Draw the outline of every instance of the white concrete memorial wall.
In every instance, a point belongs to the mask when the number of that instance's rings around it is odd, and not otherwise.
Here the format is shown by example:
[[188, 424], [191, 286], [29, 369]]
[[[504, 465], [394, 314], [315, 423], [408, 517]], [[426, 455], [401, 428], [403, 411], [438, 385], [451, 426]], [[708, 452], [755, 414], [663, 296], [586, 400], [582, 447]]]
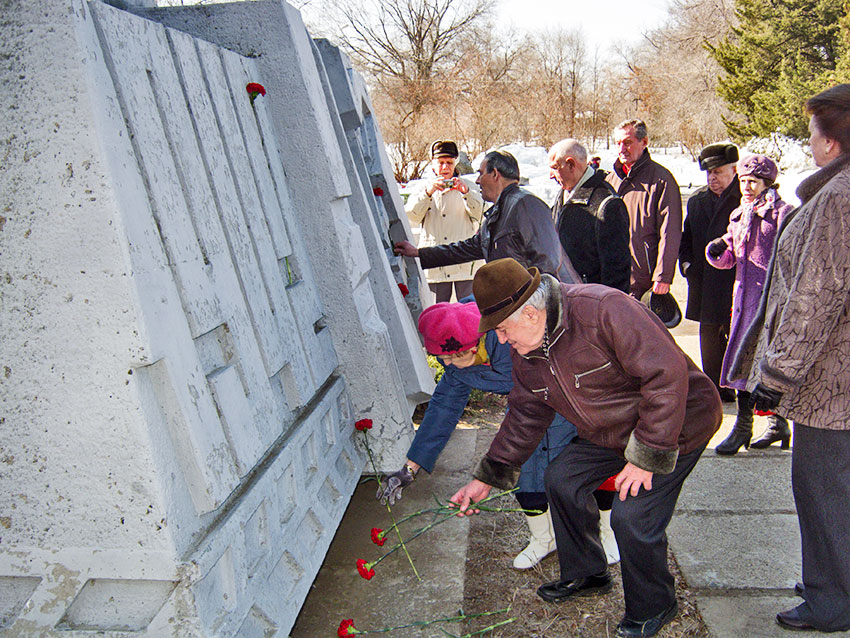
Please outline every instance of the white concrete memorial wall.
[[[328, 96], [335, 92], [296, 11], [281, 2], [244, 3], [190, 10], [156, 10], [140, 16], [96, 0], [41, 0], [8, 4], [0, 30], [0, 209], [0, 312], [3, 334], [0, 344], [0, 627], [2, 636], [101, 635], [286, 637], [319, 567], [366, 461], [353, 420], [373, 418], [372, 443], [380, 469], [396, 469], [411, 439], [410, 412], [433, 388], [411, 316], [396, 283], [421, 281], [420, 272], [391, 258], [390, 242], [409, 233], [391, 177], [381, 170], [380, 135], [373, 123], [353, 134]], [[261, 82], [268, 93], [252, 101], [244, 88], [248, 82]], [[345, 143], [346, 134], [368, 140], [365, 146]], [[366, 189], [385, 183], [381, 201]], [[182, 21], [180, 30], [162, 25]]]

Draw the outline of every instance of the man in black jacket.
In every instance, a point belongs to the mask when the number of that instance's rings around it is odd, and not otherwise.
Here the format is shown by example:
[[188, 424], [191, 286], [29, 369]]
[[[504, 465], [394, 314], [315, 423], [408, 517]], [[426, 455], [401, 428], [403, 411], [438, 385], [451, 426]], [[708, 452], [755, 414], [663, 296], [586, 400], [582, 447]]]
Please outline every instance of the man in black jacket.
[[467, 262], [482, 258], [488, 262], [500, 258], [511, 257], [526, 267], [536, 266], [540, 271], [554, 276], [564, 283], [580, 283], [581, 279], [562, 248], [547, 205], [534, 195], [519, 188], [519, 168], [516, 159], [509, 153], [502, 151], [489, 151], [480, 164], [476, 181], [485, 200], [495, 203], [485, 214], [478, 232], [468, 239], [444, 245], [418, 248], [406, 241], [396, 243], [393, 250], [396, 254], [419, 258], [423, 269]]
[[699, 322], [700, 347], [703, 370], [719, 389], [724, 402], [735, 401], [735, 391], [719, 387], [721, 367], [728, 339], [735, 269], [723, 270], [709, 266], [704, 252], [708, 243], [726, 233], [731, 212], [739, 206], [741, 195], [736, 170], [739, 149], [731, 143], [717, 143], [704, 147], [699, 156], [699, 167], [707, 172], [707, 185], [696, 192], [687, 202], [687, 211], [679, 253], [679, 265], [681, 273], [688, 281], [687, 319]]
[[630, 288], [631, 258], [629, 244], [629, 221], [627, 207], [611, 185], [605, 181], [605, 174], [588, 165], [586, 149], [575, 139], [564, 139], [555, 144], [549, 151], [550, 175], [561, 187], [551, 210], [562, 246], [584, 283], [600, 283], [628, 293]]

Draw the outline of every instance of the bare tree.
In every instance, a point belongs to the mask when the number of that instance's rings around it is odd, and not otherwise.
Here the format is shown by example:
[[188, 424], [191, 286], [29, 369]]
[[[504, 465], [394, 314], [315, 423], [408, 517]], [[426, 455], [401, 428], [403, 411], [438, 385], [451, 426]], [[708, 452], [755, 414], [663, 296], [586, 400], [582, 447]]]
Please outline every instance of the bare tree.
[[621, 52], [627, 71], [623, 79], [624, 100], [620, 110], [624, 116], [639, 116], [651, 123], [653, 139], [666, 143], [679, 143], [695, 156], [704, 145], [727, 137], [722, 116], [728, 112], [724, 103], [718, 96], [716, 90], [719, 67], [708, 54], [705, 45], [720, 41], [731, 29], [734, 19], [732, 0], [673, 0], [669, 9], [669, 19], [663, 26], [644, 36], [644, 42], [630, 51]]

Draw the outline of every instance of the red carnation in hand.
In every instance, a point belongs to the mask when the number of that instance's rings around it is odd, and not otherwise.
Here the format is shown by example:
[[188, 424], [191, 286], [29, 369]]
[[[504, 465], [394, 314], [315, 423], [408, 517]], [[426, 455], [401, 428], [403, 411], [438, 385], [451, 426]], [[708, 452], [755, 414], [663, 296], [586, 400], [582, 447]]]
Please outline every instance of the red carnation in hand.
[[372, 420], [367, 418], [368, 419], [361, 419], [355, 422], [355, 429], [359, 431], [364, 431], [372, 428], [372, 424], [373, 424]]
[[249, 94], [251, 103], [253, 104], [255, 98], [259, 95], [266, 96], [266, 90], [262, 84], [252, 82], [246, 85], [246, 90]]
[[353, 619], [345, 619], [347, 620], [342, 620], [338, 629], [338, 638], [344, 638], [347, 636], [362, 633], [355, 629], [353, 622]]
[[382, 197], [384, 194], [384, 190], [380, 187], [374, 187], [373, 190], [373, 194], [378, 197]]
[[409, 290], [407, 286], [403, 283], [399, 283], [398, 286], [403, 296], [404, 297], [405, 297], [409, 294]]
[[371, 528], [371, 538], [372, 542], [379, 546], [383, 546], [386, 541], [382, 528]]
[[774, 414], [774, 412], [769, 410], [762, 410], [754, 409], [754, 414], [760, 416], [770, 416]]
[[359, 573], [364, 579], [369, 580], [375, 575], [375, 570], [370, 566], [372, 565], [368, 563], [363, 559], [358, 559], [356, 562], [357, 569]]

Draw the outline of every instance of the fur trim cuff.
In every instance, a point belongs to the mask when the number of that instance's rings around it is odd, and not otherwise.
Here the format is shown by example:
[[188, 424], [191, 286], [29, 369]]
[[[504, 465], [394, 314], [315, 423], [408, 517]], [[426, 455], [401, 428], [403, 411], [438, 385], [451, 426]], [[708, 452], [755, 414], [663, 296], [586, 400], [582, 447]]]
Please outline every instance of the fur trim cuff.
[[640, 468], [654, 473], [663, 474], [669, 474], [674, 470], [678, 456], [678, 449], [672, 450], [660, 450], [649, 446], [640, 442], [635, 436], [634, 431], [630, 434], [628, 443], [624, 453], [626, 460]]
[[480, 462], [473, 473], [473, 477], [489, 485], [505, 490], [513, 489], [517, 484], [520, 474], [520, 468], [516, 467], [484, 457]]

